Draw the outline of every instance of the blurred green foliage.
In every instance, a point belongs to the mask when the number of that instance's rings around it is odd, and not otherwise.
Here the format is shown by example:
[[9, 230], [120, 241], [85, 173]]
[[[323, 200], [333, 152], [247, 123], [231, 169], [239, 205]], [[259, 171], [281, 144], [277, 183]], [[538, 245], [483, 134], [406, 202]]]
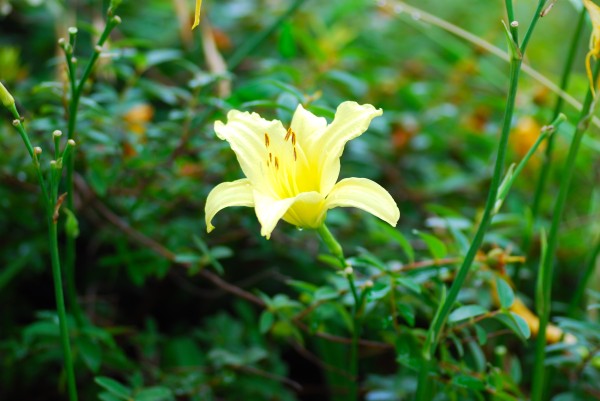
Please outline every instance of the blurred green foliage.
[[[345, 400], [348, 380], [348, 343], [352, 321], [349, 289], [313, 232], [280, 223], [269, 242], [262, 237], [252, 209], [231, 209], [218, 215], [212, 235], [206, 235], [202, 212], [207, 194], [218, 183], [241, 178], [241, 170], [227, 144], [216, 138], [212, 126], [231, 109], [248, 110], [288, 123], [298, 102], [330, 120], [338, 103], [351, 99], [384, 109], [366, 134], [347, 145], [340, 175], [368, 177], [382, 184], [398, 202], [402, 215], [398, 228], [392, 229], [369, 215], [352, 210], [331, 210], [327, 221], [345, 249], [362, 289], [372, 281], [362, 319], [359, 380], [363, 399], [371, 401], [410, 399], [414, 394], [425, 333], [473, 233], [485, 198], [505, 99], [508, 63], [408, 13], [390, 13], [368, 0], [305, 1], [287, 18], [278, 20], [294, 3], [258, 0], [204, 1], [205, 29], [190, 31], [193, 2], [148, 0], [142, 3], [124, 1], [117, 11], [123, 22], [113, 33], [86, 87], [78, 116], [76, 211], [78, 225], [76, 287], [84, 318], [69, 320], [81, 400]], [[517, 299], [532, 310], [540, 231], [531, 220], [530, 207], [542, 155], [530, 162], [495, 219], [442, 338], [435, 374], [436, 400], [516, 400], [528, 397], [533, 350], [527, 318], [511, 309]], [[4, 110], [0, 122], [0, 356], [0, 399], [64, 400], [64, 379], [43, 215], [30, 161]], [[0, 80], [11, 90], [47, 165], [54, 129], [66, 130], [66, 79], [64, 61], [56, 42], [72, 24], [78, 27], [76, 52], [80, 68], [92, 53], [108, 2], [88, 0], [80, 2], [0, 0]], [[587, 301], [592, 307], [563, 318], [594, 238], [599, 235], [599, 140], [594, 126], [580, 153], [561, 239], [553, 306], [559, 327], [576, 338], [576, 343], [561, 342], [548, 346], [548, 368], [552, 373], [548, 397], [555, 401], [595, 399], [600, 393], [598, 292]], [[576, 18], [579, 2], [558, 2], [533, 35], [527, 62], [556, 83], [567, 50], [565, 36]], [[440, 2], [427, 0], [416, 5], [504, 49], [502, 2]], [[517, 105], [509, 161], [518, 163], [551, 115], [555, 94], [524, 75]], [[539, 226], [548, 225], [576, 110], [564, 109], [570, 120], [557, 131], [557, 152]], [[582, 63], [588, 40], [583, 38], [569, 92], [580, 100], [588, 83]], [[240, 60], [234, 69], [218, 70], [205, 42], [209, 40], [225, 61]], [[527, 20], [535, 5], [520, 1], [515, 12]], [[254, 298], [239, 298], [224, 283], [245, 291]], [[205, 271], [223, 282], [208, 281]], [[589, 282], [599, 292], [597, 276]]]

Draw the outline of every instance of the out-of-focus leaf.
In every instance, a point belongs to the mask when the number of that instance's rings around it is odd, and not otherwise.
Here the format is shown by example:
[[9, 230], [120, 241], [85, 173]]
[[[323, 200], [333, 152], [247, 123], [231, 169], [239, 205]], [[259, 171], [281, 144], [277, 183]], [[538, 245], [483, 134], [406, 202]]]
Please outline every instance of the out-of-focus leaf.
[[449, 323], [453, 323], [472, 318], [481, 315], [488, 313], [487, 309], [480, 305], [465, 305], [456, 309], [449, 315], [448, 320]]

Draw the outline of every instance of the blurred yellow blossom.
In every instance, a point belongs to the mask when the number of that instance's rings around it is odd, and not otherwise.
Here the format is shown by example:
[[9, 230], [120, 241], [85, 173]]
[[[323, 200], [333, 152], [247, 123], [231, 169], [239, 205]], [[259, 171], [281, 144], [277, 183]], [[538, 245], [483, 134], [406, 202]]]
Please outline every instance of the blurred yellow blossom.
[[[529, 150], [534, 144], [540, 135], [542, 127], [535, 118], [528, 116], [524, 116], [518, 120], [512, 132], [510, 144], [517, 155], [522, 158], [526, 155]], [[540, 158], [535, 155], [529, 160], [529, 165], [534, 168], [538, 166], [540, 162]]]

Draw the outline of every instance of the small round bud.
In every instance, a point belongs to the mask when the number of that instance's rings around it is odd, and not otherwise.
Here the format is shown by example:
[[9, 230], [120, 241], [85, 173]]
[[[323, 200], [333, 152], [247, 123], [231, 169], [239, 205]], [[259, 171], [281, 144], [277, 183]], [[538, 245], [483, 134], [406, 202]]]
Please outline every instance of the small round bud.
[[60, 130], [56, 130], [54, 131], [53, 132], [53, 137], [58, 138], [62, 136], [62, 132]]
[[112, 20], [115, 24], [120, 24], [122, 22], [121, 18], [117, 15], [118, 16], [114, 16]]
[[353, 273], [353, 268], [349, 266], [347, 266], [344, 270], [344, 274], [348, 275], [352, 275]]
[[57, 164], [56, 160], [51, 160], [50, 163], [50, 167], [53, 168], [57, 168]]
[[364, 283], [364, 287], [367, 288], [372, 288], [374, 285], [373, 281], [369, 280], [368, 280]]
[[67, 144], [71, 146], [75, 146], [76, 144], [74, 140], [73, 139], [69, 139], [67, 142]]
[[72, 63], [75, 64], [77, 63], [77, 59], [76, 57], [72, 57], [71, 60]]
[[69, 34], [74, 35], [78, 33], [78, 29], [75, 27], [69, 27], [68, 30]]
[[64, 38], [60, 38], [58, 39], [58, 43], [60, 46], [64, 46], [66, 42]]
[[40, 155], [42, 152], [42, 148], [38, 146], [33, 148], [35, 156], [36, 155]]
[[519, 26], [519, 22], [515, 20], [516, 21], [512, 21], [510, 24], [511, 27], [515, 28]]
[[97, 45], [94, 48], [95, 52], [100, 53], [101, 53], [103, 49], [102, 48], [101, 46]]
[[12, 122], [13, 126], [15, 126], [15, 127], [20, 125], [21, 123], [22, 122], [18, 119], [14, 119]]

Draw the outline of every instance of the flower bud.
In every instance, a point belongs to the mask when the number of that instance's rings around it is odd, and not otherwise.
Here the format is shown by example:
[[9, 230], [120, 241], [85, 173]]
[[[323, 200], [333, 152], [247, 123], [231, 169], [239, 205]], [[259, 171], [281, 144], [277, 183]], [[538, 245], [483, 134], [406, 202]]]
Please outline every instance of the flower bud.
[[14, 99], [12, 96], [0, 81], [0, 100], [3, 105], [8, 108], [9, 107], [13, 106], [15, 103]]

